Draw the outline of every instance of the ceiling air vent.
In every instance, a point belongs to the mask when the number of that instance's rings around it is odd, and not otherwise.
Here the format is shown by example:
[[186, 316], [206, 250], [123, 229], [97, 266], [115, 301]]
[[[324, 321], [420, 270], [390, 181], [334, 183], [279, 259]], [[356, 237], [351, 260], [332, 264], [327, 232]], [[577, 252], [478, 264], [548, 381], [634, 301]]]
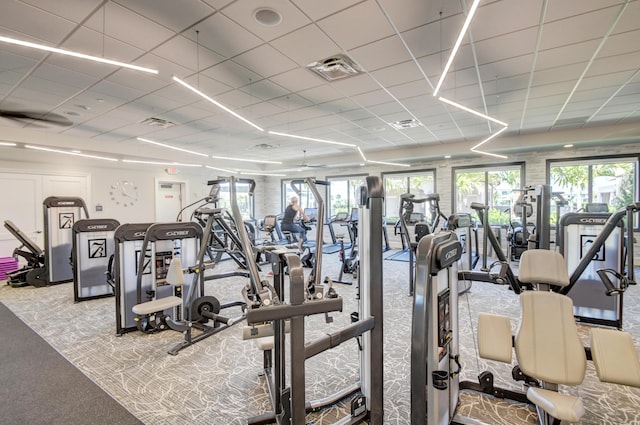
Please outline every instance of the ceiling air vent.
[[404, 120], [401, 120], [390, 123], [391, 126], [396, 129], [401, 130], [418, 127], [422, 125], [421, 124], [420, 122], [414, 119], [408, 119]]
[[318, 61], [308, 64], [307, 68], [329, 81], [332, 81], [360, 74], [364, 71], [350, 58], [347, 55], [340, 54]]
[[176, 124], [172, 122], [163, 119], [152, 117], [150, 117], [139, 122], [140, 124], [157, 127], [165, 128], [169, 128], [175, 126]]

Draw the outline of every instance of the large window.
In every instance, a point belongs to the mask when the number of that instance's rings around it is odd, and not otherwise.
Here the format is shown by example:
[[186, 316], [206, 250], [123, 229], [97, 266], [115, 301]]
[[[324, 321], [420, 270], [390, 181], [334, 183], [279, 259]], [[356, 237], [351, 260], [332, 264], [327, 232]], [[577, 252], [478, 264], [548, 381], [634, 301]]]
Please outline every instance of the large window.
[[[295, 196], [299, 198], [298, 204], [305, 210], [308, 208], [317, 208], [316, 201], [313, 194], [306, 183], [297, 184], [297, 188], [302, 192], [298, 195], [291, 186], [291, 180], [282, 180], [282, 211], [284, 211], [286, 207], [290, 202], [291, 198]], [[306, 178], [302, 178], [297, 180], [295, 181], [306, 180]], [[322, 188], [320, 186], [318, 189], [323, 194]]]
[[490, 207], [488, 217], [490, 226], [507, 226], [513, 213], [512, 206], [520, 194], [519, 189], [524, 187], [524, 163], [513, 163], [506, 165], [496, 165], [468, 168], [454, 168], [453, 177], [454, 205], [454, 211], [475, 214], [470, 205], [474, 202], [482, 203]]
[[[252, 195], [251, 197], [249, 193], [250, 185], [247, 183], [243, 183], [237, 182], [236, 185], [237, 204], [244, 220], [252, 219], [254, 214], [254, 200]], [[229, 182], [220, 184], [218, 207], [225, 208], [231, 212], [230, 199]]]
[[[612, 212], [625, 207], [638, 199], [637, 190], [637, 173], [638, 157], [621, 156], [623, 157], [596, 157], [567, 160], [547, 160], [547, 177], [553, 192], [561, 193], [563, 198], [567, 201], [567, 205], [560, 209], [560, 213], [589, 210], [590, 206], [594, 204], [605, 206], [608, 211]], [[556, 221], [554, 215], [552, 222]], [[552, 216], [556, 212], [552, 210]]]
[[[427, 195], [435, 192], [435, 170], [421, 170], [402, 173], [383, 173], [383, 182], [385, 190], [385, 215], [387, 222], [392, 223], [398, 220], [399, 216], [399, 209], [401, 204], [400, 195], [407, 193], [412, 193], [418, 198], [423, 198]], [[427, 215], [431, 213], [426, 210], [429, 204], [423, 203], [414, 205], [414, 212]]]
[[349, 176], [327, 177], [330, 183], [329, 190], [329, 205], [327, 210], [329, 218], [334, 216], [338, 213], [345, 213], [350, 214], [353, 208], [359, 207], [359, 196], [360, 186], [364, 184], [366, 175], [353, 175]]

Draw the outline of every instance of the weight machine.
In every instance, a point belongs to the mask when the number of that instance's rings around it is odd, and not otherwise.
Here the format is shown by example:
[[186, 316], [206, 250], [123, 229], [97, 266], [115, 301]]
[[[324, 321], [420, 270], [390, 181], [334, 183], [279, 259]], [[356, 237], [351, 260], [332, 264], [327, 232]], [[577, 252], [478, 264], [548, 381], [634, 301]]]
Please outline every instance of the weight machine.
[[[367, 177], [365, 188], [362, 192], [358, 234], [360, 246], [368, 247], [361, 260], [359, 311], [351, 315], [353, 323], [346, 328], [305, 344], [305, 316], [340, 311], [342, 307], [342, 299], [331, 289], [318, 291], [319, 287], [312, 291], [309, 284], [305, 284], [303, 271], [299, 258], [291, 253], [272, 252], [270, 256], [282, 258], [288, 266], [290, 279], [288, 303], [284, 303], [284, 295], [277, 298], [277, 304], [255, 305], [247, 312], [247, 321], [251, 326], [247, 334], [258, 333], [258, 327], [266, 322], [272, 323], [273, 343], [267, 348], [273, 352], [274, 363], [265, 353], [265, 370], [271, 392], [273, 411], [250, 419], [249, 424], [275, 423], [300, 425], [306, 423], [306, 414], [308, 410], [318, 409], [355, 393], [351, 399], [351, 413], [337, 423], [354, 424], [368, 419], [371, 425], [383, 424], [383, 390], [382, 269], [382, 234], [381, 230], [383, 191], [380, 179], [376, 177]], [[360, 348], [360, 383], [316, 402], [305, 402], [305, 360], [353, 338], [358, 338]], [[285, 361], [287, 353], [285, 342], [285, 320], [290, 324], [289, 360]], [[290, 383], [286, 383], [286, 366], [290, 367]], [[276, 284], [281, 295], [284, 288], [282, 281]], [[323, 203], [318, 203], [319, 211], [323, 211]], [[277, 277], [283, 274], [273, 272]]]

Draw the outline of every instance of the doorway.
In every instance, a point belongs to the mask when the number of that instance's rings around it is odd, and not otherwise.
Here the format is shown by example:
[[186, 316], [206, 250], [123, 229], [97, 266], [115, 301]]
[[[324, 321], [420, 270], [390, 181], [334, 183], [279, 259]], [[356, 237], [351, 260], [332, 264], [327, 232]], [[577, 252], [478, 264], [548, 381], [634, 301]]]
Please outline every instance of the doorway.
[[156, 195], [155, 218], [155, 222], [174, 222], [178, 220], [178, 215], [184, 206], [183, 199], [186, 192], [186, 182], [167, 181], [157, 180], [156, 185]]

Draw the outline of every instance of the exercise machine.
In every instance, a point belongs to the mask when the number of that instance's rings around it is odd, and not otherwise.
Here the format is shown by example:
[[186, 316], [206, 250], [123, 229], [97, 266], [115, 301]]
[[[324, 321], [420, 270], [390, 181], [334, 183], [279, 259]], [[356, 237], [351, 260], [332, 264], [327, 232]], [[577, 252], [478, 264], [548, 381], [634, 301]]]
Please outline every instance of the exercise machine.
[[51, 285], [73, 281], [73, 272], [70, 259], [72, 249], [73, 235], [72, 231], [73, 225], [77, 220], [89, 218], [89, 212], [83, 199], [76, 197], [64, 197], [52, 196], [46, 198], [43, 202], [44, 219], [45, 265], [47, 284]]
[[634, 214], [640, 211], [640, 203], [634, 203], [613, 213], [594, 212], [568, 213], [562, 216], [559, 223], [560, 235], [558, 246], [566, 261], [570, 273], [570, 284], [562, 289], [562, 293], [569, 296], [573, 301], [575, 318], [581, 322], [622, 329], [623, 311], [623, 294], [629, 285], [635, 284], [633, 231], [634, 223]]
[[[306, 423], [307, 410], [315, 409], [351, 395], [351, 413], [338, 422], [355, 424], [367, 419], [371, 425], [383, 424], [383, 364], [382, 293], [382, 235], [380, 224], [382, 213], [383, 190], [380, 179], [376, 177], [367, 177], [365, 189], [361, 192], [362, 213], [359, 222], [359, 244], [369, 248], [361, 260], [359, 312], [352, 314], [353, 323], [344, 329], [305, 344], [305, 316], [340, 311], [342, 307], [342, 300], [334, 291], [312, 292], [304, 281], [304, 275], [299, 258], [292, 254], [283, 254], [289, 269], [290, 282], [288, 303], [284, 303], [284, 298], [278, 298], [278, 303], [264, 306], [256, 305], [247, 312], [247, 323], [256, 327], [266, 322], [272, 322], [274, 336], [272, 346], [274, 362], [265, 364], [267, 377], [271, 380], [273, 411], [250, 419], [249, 424], [273, 423], [298, 425]], [[350, 386], [346, 390], [317, 402], [305, 402], [305, 360], [353, 338], [358, 338], [360, 346], [360, 382], [355, 386]], [[289, 358], [285, 360], [287, 353], [285, 346], [285, 321], [289, 322], [290, 331]], [[287, 365], [291, 369], [286, 373]], [[290, 382], [286, 383], [287, 375]]]
[[137, 281], [139, 260], [140, 256], [147, 258], [141, 278], [141, 285], [145, 288], [152, 289], [152, 271], [151, 266], [152, 260], [150, 251], [142, 252], [142, 244], [147, 230], [152, 223], [125, 223], [117, 227], [114, 233], [115, 252], [108, 268], [108, 280], [113, 282], [115, 289], [116, 336], [119, 336], [138, 329], [137, 317], [132, 310], [133, 306], [137, 304]]
[[26, 262], [25, 266], [8, 274], [7, 284], [13, 287], [20, 287], [30, 285], [37, 287], [42, 287], [47, 285], [45, 265], [44, 252], [38, 245], [25, 234], [10, 220], [4, 220], [4, 226], [21, 244], [19, 247], [15, 248], [12, 255], [17, 262], [21, 256]]
[[75, 222], [72, 227], [73, 238], [72, 253], [74, 300], [76, 302], [111, 296], [115, 295], [115, 286], [109, 280], [107, 276], [110, 258], [114, 255], [115, 248], [114, 233], [120, 222], [113, 219], [83, 219]]
[[594, 361], [598, 378], [602, 381], [640, 387], [640, 361], [631, 337], [623, 332], [609, 329], [591, 329], [591, 347], [584, 349], [573, 316], [570, 297], [547, 290], [552, 287], [569, 285], [569, 278], [565, 262], [559, 253], [542, 249], [532, 249], [523, 253], [521, 260], [521, 279], [539, 290], [523, 292], [520, 296], [522, 315], [517, 334], [513, 337], [510, 319], [505, 316], [483, 313], [478, 318], [478, 350], [480, 357], [511, 364], [514, 347], [518, 366], [514, 369], [513, 378], [525, 381], [526, 394], [494, 388], [492, 375], [481, 374], [479, 384], [469, 385], [459, 380], [463, 362], [460, 358], [458, 336], [458, 301], [455, 286], [455, 259], [462, 250], [454, 235], [445, 233], [426, 237], [418, 246], [418, 278], [413, 310], [411, 360], [411, 423], [415, 425], [460, 423], [477, 424], [477, 420], [456, 415], [460, 391], [468, 389], [535, 405], [540, 425], [556, 424], [561, 421], [578, 422], [585, 411], [581, 398], [558, 392], [558, 385], [579, 385], [585, 377], [587, 359]]
[[[136, 278], [136, 297], [137, 304], [132, 307], [138, 330], [148, 333], [169, 329], [181, 332], [184, 336], [184, 341], [176, 345], [167, 352], [172, 355], [177, 355], [179, 351], [219, 332], [237, 323], [244, 318], [245, 303], [241, 301], [221, 304], [216, 297], [204, 295], [204, 273], [207, 268], [204, 261], [207, 244], [202, 228], [195, 222], [180, 223], [159, 223], [151, 225], [146, 231], [141, 245]], [[243, 312], [239, 316], [229, 317], [219, 314], [222, 309], [240, 306]], [[155, 259], [150, 268], [151, 277], [148, 281], [151, 287], [145, 287], [143, 280], [145, 265], [151, 259]], [[187, 282], [185, 274], [192, 276], [191, 282]], [[192, 265], [183, 269], [183, 264]]]
[[[459, 270], [458, 275], [458, 281], [475, 281], [503, 285], [509, 285], [517, 295], [528, 285], [522, 285], [515, 274], [506, 255], [505, 255], [495, 234], [490, 228], [488, 222], [488, 211], [489, 207], [485, 204], [473, 202], [471, 207], [476, 213], [483, 228], [483, 233], [482, 242], [483, 246], [482, 253], [482, 261], [480, 270], [471, 269], [469, 270]], [[489, 243], [498, 259], [490, 265], [487, 264], [487, 254]]]

